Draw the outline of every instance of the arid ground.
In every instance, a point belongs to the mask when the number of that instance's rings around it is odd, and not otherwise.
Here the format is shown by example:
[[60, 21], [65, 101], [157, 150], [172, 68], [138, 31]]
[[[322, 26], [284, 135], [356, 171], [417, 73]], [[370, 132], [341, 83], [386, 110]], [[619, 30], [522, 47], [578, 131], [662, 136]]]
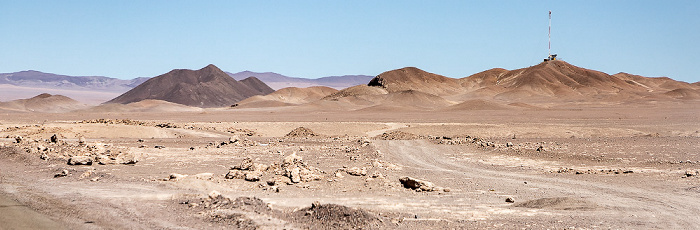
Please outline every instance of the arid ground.
[[582, 104], [502, 110], [419, 111], [305, 111], [280, 108], [223, 109], [177, 112], [131, 112], [3, 113], [0, 120], [0, 221], [7, 223], [2, 229], [44, 228], [89, 229], [273, 229], [384, 228], [413, 229], [417, 228], [542, 229], [699, 229], [700, 222], [700, 102], [688, 101], [681, 103], [644, 103], [624, 105]]

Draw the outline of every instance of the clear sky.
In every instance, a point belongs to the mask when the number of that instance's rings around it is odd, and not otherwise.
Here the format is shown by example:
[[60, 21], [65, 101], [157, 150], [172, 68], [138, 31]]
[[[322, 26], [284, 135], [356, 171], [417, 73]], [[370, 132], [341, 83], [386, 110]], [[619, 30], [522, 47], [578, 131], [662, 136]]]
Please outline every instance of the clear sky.
[[518, 69], [537, 64], [547, 56], [547, 11], [552, 10], [552, 52], [571, 64], [612, 74], [622, 72], [652, 77], [666, 76], [688, 82], [700, 82], [700, 1], [477, 1], [364, 1], [360, 0], [276, 1], [124, 1], [16, 1], [0, 0], [0, 73], [32, 70], [69, 75], [97, 75], [121, 78], [152, 77], [165, 73], [172, 69], [199, 69], [211, 63], [226, 71], [274, 72], [293, 77], [317, 78], [325, 76], [359, 74], [376, 75], [389, 70], [410, 66], [450, 77], [459, 78], [492, 68]]

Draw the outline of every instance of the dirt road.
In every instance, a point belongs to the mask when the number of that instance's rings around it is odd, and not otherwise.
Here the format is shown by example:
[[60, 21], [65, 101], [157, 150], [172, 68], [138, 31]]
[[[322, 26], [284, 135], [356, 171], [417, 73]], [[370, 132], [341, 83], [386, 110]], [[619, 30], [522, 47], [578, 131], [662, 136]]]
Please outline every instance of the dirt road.
[[[650, 178], [637, 176], [633, 174], [613, 176], [591, 175], [578, 175], [560, 176], [544, 175], [536, 170], [526, 169], [509, 169], [499, 166], [492, 166], [472, 163], [462, 160], [470, 154], [459, 153], [463, 150], [459, 147], [430, 144], [423, 140], [409, 140], [405, 141], [376, 141], [377, 148], [389, 159], [405, 166], [415, 168], [415, 175], [440, 185], [459, 186], [452, 195], [460, 201], [468, 198], [474, 205], [470, 214], [487, 219], [508, 218], [513, 215], [532, 215], [531, 220], [539, 216], [556, 215], [568, 216], [574, 218], [561, 218], [577, 226], [592, 226], [600, 224], [625, 228], [636, 226], [643, 228], [700, 229], [700, 217], [692, 213], [700, 213], [700, 196], [696, 193], [686, 192], [665, 186], [663, 181], [644, 181]], [[515, 208], [494, 197], [500, 198], [511, 196], [517, 201], [522, 201], [550, 197], [564, 197], [586, 200], [588, 205], [572, 205], [567, 212], [566, 204], [556, 214], [545, 209], [536, 211], [525, 208]], [[446, 199], [433, 201], [440, 205], [453, 208], [448, 212], [453, 215], [466, 207], [461, 205], [451, 205], [455, 200]], [[484, 195], [484, 190], [493, 191], [496, 195]]]

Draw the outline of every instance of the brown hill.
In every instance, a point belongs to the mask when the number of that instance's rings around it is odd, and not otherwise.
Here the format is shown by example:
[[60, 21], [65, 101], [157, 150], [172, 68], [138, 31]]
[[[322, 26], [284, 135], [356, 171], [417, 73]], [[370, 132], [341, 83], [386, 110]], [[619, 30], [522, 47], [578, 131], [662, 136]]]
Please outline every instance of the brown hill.
[[131, 90], [105, 103], [115, 103], [126, 104], [148, 99], [157, 99], [190, 106], [203, 107], [220, 107], [229, 106], [249, 97], [256, 95], [262, 95], [273, 91], [263, 83], [253, 77], [241, 82], [235, 80], [214, 65], [209, 65], [199, 70], [195, 70], [177, 69], [156, 77], [150, 79]]
[[126, 104], [119, 104], [115, 103], [105, 104], [82, 110], [79, 112], [92, 112], [96, 113], [115, 112], [195, 112], [204, 110], [198, 107], [192, 107], [170, 102], [159, 100], [148, 99], [140, 101]]
[[388, 91], [386, 89], [379, 87], [375, 87], [364, 85], [358, 85], [356, 86], [350, 87], [339, 91], [322, 98], [324, 100], [337, 100], [341, 98], [348, 97], [359, 97], [371, 95], [381, 95], [388, 94]]
[[468, 88], [477, 88], [489, 86], [496, 85], [498, 78], [503, 75], [510, 71], [502, 68], [495, 68], [489, 70], [483, 71], [479, 73], [474, 74], [467, 78], [458, 79], [458, 81], [463, 87]]
[[665, 91], [678, 89], [689, 88], [697, 88], [697, 86], [684, 82], [676, 81], [670, 78], [666, 77], [660, 77], [656, 78], [646, 77], [621, 72], [612, 76], [623, 80], [629, 83], [641, 86], [642, 87], [651, 92], [659, 90]]
[[313, 86], [315, 87], [302, 88], [290, 87], [281, 89], [269, 94], [250, 97], [238, 103], [242, 107], [265, 107], [282, 106], [300, 104], [308, 103], [314, 101], [319, 100], [324, 97], [338, 91], [338, 90], [329, 87], [321, 86]]
[[505, 72], [501, 69], [491, 69], [459, 80], [464, 87], [472, 87], [467, 94], [489, 97], [488, 92], [494, 93], [491, 97], [503, 100], [525, 100], [535, 101], [556, 99], [561, 100], [587, 101], [594, 100], [624, 100], [645, 97], [649, 92], [656, 91], [665, 92], [688, 84], [665, 78], [655, 79], [621, 73], [613, 76], [602, 72], [578, 67], [563, 61], [559, 60], [545, 62], [529, 67]]
[[6, 110], [26, 112], [40, 112], [53, 113], [66, 112], [81, 109], [88, 106], [68, 97], [60, 95], [53, 95], [44, 93], [28, 99], [20, 99], [7, 102], [0, 102], [0, 108]]
[[389, 92], [397, 92], [409, 90], [413, 90], [441, 96], [444, 95], [450, 95], [462, 92], [464, 91], [459, 82], [455, 79], [427, 72], [414, 67], [408, 67], [400, 69], [385, 72], [377, 76], [368, 83], [368, 86], [372, 86], [384, 88]]

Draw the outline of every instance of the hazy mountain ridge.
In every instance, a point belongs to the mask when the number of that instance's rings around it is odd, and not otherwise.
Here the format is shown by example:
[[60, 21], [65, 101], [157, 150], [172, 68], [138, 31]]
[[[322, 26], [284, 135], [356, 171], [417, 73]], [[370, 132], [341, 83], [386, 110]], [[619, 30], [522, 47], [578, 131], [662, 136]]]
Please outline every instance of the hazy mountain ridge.
[[76, 89], [105, 90], [115, 92], [124, 92], [148, 80], [148, 78], [142, 77], [127, 80], [102, 76], [72, 76], [48, 73], [41, 72], [39, 71], [30, 70], [11, 73], [0, 73], [0, 84], [8, 84], [18, 86], [30, 87], [49, 88]]
[[276, 90], [288, 87], [302, 87], [321, 86], [325, 86], [337, 89], [341, 89], [361, 84], [365, 84], [371, 80], [375, 76], [363, 75], [353, 75], [331, 76], [314, 79], [291, 77], [272, 72], [261, 72], [244, 71], [236, 73], [225, 72], [230, 76], [237, 80], [240, 80], [249, 77], [255, 77], [266, 83], [267, 85]]

